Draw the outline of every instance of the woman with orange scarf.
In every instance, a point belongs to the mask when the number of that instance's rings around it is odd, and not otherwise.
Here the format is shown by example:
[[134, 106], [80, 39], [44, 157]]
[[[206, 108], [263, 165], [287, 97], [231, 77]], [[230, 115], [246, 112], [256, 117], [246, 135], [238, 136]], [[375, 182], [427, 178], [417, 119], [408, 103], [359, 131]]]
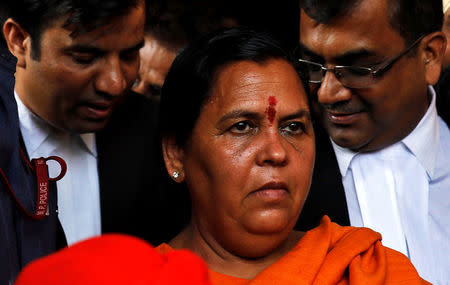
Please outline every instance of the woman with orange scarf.
[[[316, 284], [430, 284], [420, 278], [410, 261], [403, 254], [382, 246], [380, 234], [366, 228], [342, 227], [332, 222], [325, 216], [318, 227], [305, 233], [293, 230], [310, 187], [315, 155], [313, 126], [307, 97], [308, 92], [307, 75], [296, 69], [295, 61], [269, 36], [242, 29], [232, 29], [211, 34], [190, 44], [175, 60], [162, 89], [161, 110], [162, 150], [168, 174], [180, 186], [187, 186], [192, 202], [192, 214], [188, 226], [168, 244], [161, 244], [156, 251], [143, 241], [121, 236], [106, 236], [85, 241], [30, 264], [19, 277], [16, 285], [37, 284], [159, 284], [265, 285], [274, 284], [291, 285]], [[208, 264], [209, 274], [201, 260], [182, 249], [190, 249]]]
[[307, 75], [297, 68], [295, 62], [277, 42], [268, 36], [243, 29], [231, 29], [208, 35], [192, 43], [177, 56], [169, 72], [162, 90], [161, 111], [162, 148], [167, 172], [180, 187], [187, 186], [192, 202], [192, 214], [188, 226], [168, 244], [162, 244], [157, 249], [163, 253], [185, 248], [193, 251], [205, 260], [209, 268], [211, 284], [425, 284], [407, 258], [401, 254], [382, 245], [380, 234], [366, 228], [341, 227], [333, 223], [325, 216], [318, 227], [306, 233], [292, 231], [309, 190], [314, 162], [314, 133], [307, 96], [308, 92]]

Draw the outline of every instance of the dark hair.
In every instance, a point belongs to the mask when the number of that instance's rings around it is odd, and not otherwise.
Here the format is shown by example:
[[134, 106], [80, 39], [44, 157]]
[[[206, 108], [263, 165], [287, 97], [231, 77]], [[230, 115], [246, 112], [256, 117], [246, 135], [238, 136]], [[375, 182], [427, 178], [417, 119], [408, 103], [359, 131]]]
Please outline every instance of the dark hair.
[[189, 137], [205, 102], [212, 95], [210, 91], [217, 73], [225, 66], [235, 62], [247, 60], [262, 64], [271, 59], [283, 59], [290, 63], [298, 72], [306, 92], [309, 92], [306, 73], [298, 68], [296, 62], [290, 54], [275, 40], [267, 34], [255, 32], [241, 27], [242, 28], [223, 29], [208, 34], [190, 43], [175, 59], [162, 87], [160, 109], [160, 131], [162, 135], [174, 135], [178, 145], [183, 146]]
[[2, 0], [4, 1], [0, 1], [0, 35], [1, 33], [0, 40], [0, 47], [8, 48], [3, 34], [3, 26], [8, 17], [10, 13], [9, 11], [10, 7], [9, 3], [7, 2], [10, 0]]
[[439, 116], [450, 126], [450, 66], [446, 66], [441, 73], [438, 83], [434, 86], [437, 94], [436, 99], [436, 105], [438, 112]]
[[136, 7], [144, 0], [1, 0], [8, 2], [7, 15], [1, 15], [4, 19], [12, 18], [20, 24], [30, 35], [32, 43], [32, 57], [39, 60], [40, 54], [40, 39], [43, 31], [51, 25], [54, 21], [59, 20], [66, 16], [68, 17], [63, 26], [72, 30], [71, 36], [75, 37], [80, 34], [91, 31], [109, 22], [111, 18], [126, 14], [131, 8]]
[[229, 10], [230, 5], [223, 1], [193, 0], [187, 2], [186, 0], [152, 0], [147, 7], [147, 17], [145, 33], [151, 36], [164, 46], [176, 52], [189, 42], [203, 34], [227, 27], [237, 26], [238, 22], [236, 18], [232, 16]]
[[[409, 45], [422, 36], [437, 31], [441, 30], [443, 22], [443, 15], [442, 0], [382, 0], [387, 2], [389, 14], [388, 13], [389, 21], [393, 29], [397, 31], [405, 40], [405, 45]], [[337, 18], [343, 17], [352, 12], [352, 10], [360, 4], [362, 0], [300, 0], [300, 7], [312, 18], [317, 22], [326, 24]], [[374, 1], [372, 0], [364, 0], [367, 1]]]
[[189, 41], [186, 31], [186, 27], [181, 20], [187, 7], [186, 3], [175, 1], [157, 0], [159, 1], [151, 1], [147, 7], [145, 30], [145, 34], [151, 36], [164, 46], [172, 51], [177, 52]]

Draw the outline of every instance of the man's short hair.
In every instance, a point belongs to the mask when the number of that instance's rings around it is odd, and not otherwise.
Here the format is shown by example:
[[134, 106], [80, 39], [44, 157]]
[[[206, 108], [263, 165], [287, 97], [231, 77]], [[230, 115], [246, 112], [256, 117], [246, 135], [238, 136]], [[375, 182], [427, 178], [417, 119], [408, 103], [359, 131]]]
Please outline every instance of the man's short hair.
[[[385, 0], [387, 3], [389, 21], [393, 29], [399, 33], [405, 39], [405, 45], [410, 45], [421, 36], [437, 31], [440, 31], [443, 23], [442, 0]], [[353, 9], [359, 5], [364, 0], [300, 0], [300, 6], [311, 18], [320, 23], [328, 24], [335, 19], [343, 17], [351, 13]], [[365, 0], [369, 2], [374, 0]]]
[[42, 0], [1, 0], [9, 3], [1, 5], [9, 7], [0, 14], [2, 25], [7, 18], [12, 18], [22, 26], [30, 35], [32, 46], [32, 57], [39, 60], [40, 52], [40, 42], [41, 36], [45, 29], [49, 27], [55, 20], [59, 20], [66, 16], [67, 18], [63, 26], [72, 30], [71, 36], [75, 37], [80, 34], [88, 32], [108, 23], [111, 18], [126, 14], [132, 7], [137, 7], [140, 2], [145, 0]]

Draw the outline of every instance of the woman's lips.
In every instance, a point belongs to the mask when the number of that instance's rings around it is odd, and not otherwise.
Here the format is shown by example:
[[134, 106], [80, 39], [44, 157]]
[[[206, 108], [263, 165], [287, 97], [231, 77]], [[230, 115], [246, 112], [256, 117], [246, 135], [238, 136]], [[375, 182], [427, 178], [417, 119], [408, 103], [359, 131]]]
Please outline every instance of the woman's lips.
[[288, 193], [285, 189], [267, 189], [263, 190], [259, 190], [255, 192], [254, 191], [254, 195], [266, 200], [280, 200], [285, 197]]
[[287, 186], [285, 183], [279, 182], [271, 182], [264, 185], [251, 193], [251, 195], [254, 195], [259, 198], [268, 201], [276, 201], [284, 199], [288, 194]]

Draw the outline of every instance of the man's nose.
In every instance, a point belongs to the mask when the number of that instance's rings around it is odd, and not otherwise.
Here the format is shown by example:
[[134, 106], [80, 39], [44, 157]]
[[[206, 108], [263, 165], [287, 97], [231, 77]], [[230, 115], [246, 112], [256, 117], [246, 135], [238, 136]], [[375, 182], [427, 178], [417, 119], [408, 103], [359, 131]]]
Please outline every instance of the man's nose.
[[127, 82], [124, 71], [121, 65], [121, 62], [119, 58], [108, 58], [101, 70], [100, 70], [95, 83], [97, 91], [108, 94], [112, 96], [119, 96], [123, 94], [127, 86]]
[[350, 100], [351, 96], [351, 90], [343, 86], [341, 82], [337, 78], [333, 70], [328, 70], [324, 75], [322, 82], [317, 92], [318, 99], [319, 103], [324, 104], [331, 104], [336, 103], [342, 101], [346, 101]]

